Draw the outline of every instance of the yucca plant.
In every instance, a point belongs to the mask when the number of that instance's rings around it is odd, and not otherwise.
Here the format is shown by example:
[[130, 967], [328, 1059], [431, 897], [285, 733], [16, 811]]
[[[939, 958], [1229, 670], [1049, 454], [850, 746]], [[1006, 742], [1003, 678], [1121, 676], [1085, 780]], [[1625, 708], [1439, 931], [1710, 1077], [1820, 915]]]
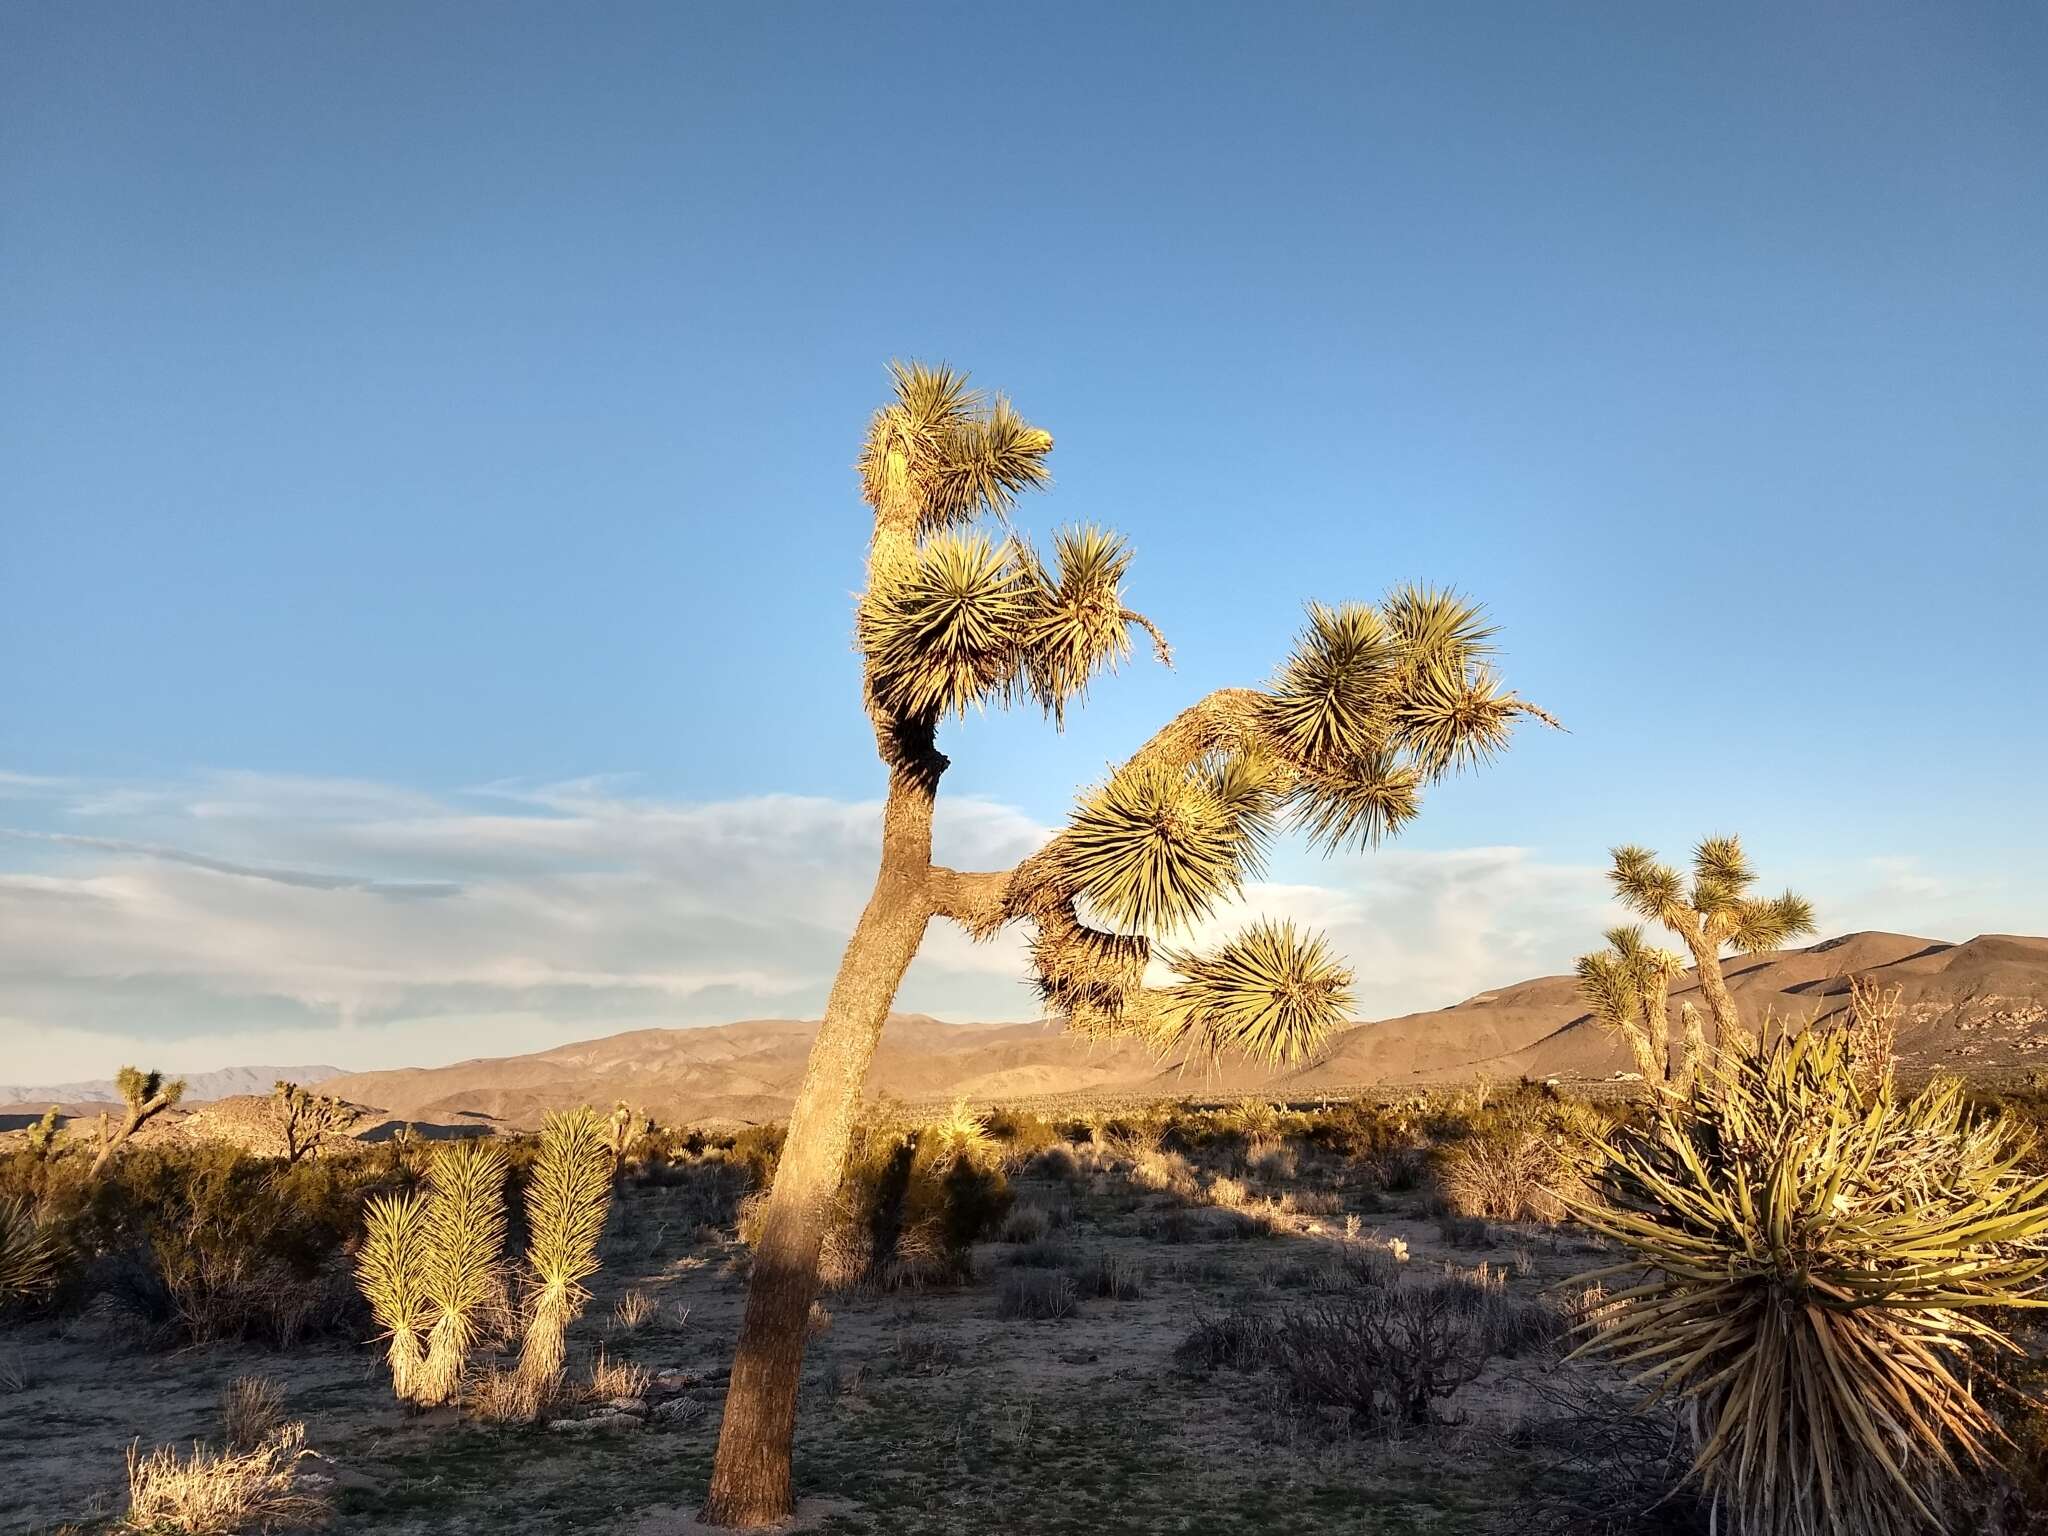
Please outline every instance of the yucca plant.
[[434, 1313], [428, 1287], [432, 1259], [426, 1217], [427, 1195], [423, 1192], [371, 1196], [365, 1207], [365, 1232], [356, 1260], [356, 1281], [387, 1341], [387, 1354], [395, 1393], [401, 1400], [412, 1401], [419, 1395], [419, 1374]]
[[1749, 1037], [1722, 974], [1720, 958], [1729, 946], [1746, 955], [1772, 950], [1816, 931], [1812, 906], [1805, 898], [1788, 891], [1772, 899], [1749, 894], [1758, 878], [1736, 836], [1716, 836], [1704, 839], [1693, 849], [1693, 875], [1689, 885], [1673, 867], [1659, 863], [1653, 851], [1632, 844], [1613, 849], [1609, 878], [1624, 905], [1667, 928], [1684, 943], [1696, 967], [1698, 987], [1714, 1023], [1716, 1044], [1729, 1044]]
[[1635, 1383], [1683, 1401], [1696, 1445], [1693, 1472], [1740, 1536], [1897, 1536], [1942, 1529], [1942, 1487], [1989, 1455], [1998, 1430], [1966, 1385], [1970, 1351], [2011, 1347], [1990, 1310], [2041, 1306], [2048, 1263], [2048, 1179], [2021, 1172], [2030, 1138], [2010, 1121], [1973, 1114], [1954, 1081], [1902, 1099], [1890, 1075], [1862, 1072], [1851, 1031], [1829, 1030], [1727, 1046], [1706, 1063], [1687, 1093], [1652, 1099], [1647, 1122], [1610, 1139], [1598, 1181], [1606, 1203], [1577, 1205], [1579, 1219], [1629, 1249], [1627, 1263], [1583, 1278], [1620, 1287], [1582, 1351], [1630, 1369]]
[[516, 1374], [531, 1411], [537, 1411], [554, 1393], [561, 1377], [567, 1328], [589, 1300], [584, 1282], [599, 1269], [598, 1246], [609, 1205], [614, 1160], [606, 1126], [592, 1110], [585, 1108], [548, 1115], [527, 1188], [525, 1202], [529, 1232], [527, 1266], [529, 1319]]
[[0, 1311], [12, 1305], [33, 1302], [48, 1296], [56, 1284], [59, 1250], [55, 1237], [38, 1223], [30, 1206], [22, 1200], [0, 1201]]
[[[936, 740], [941, 722], [993, 705], [1034, 704], [1057, 726], [1098, 676], [1123, 664], [1141, 632], [1165, 661], [1165, 640], [1122, 596], [1132, 557], [1122, 538], [1099, 528], [1061, 530], [1043, 555], [1008, 522], [1017, 497], [1044, 484], [1053, 439], [999, 398], [988, 402], [951, 368], [897, 365], [891, 398], [871, 420], [858, 467], [871, 518], [866, 585], [855, 612], [866, 708], [889, 780], [875, 890], [844, 953], [796, 1102], [760, 1233], [705, 1518], [721, 1525], [766, 1525], [792, 1511], [789, 1458], [807, 1317], [818, 1288], [819, 1252], [845, 1169], [867, 1072], [892, 1001], [933, 917], [949, 919], [980, 940], [1021, 925], [1038, 991], [1049, 1013], [1080, 1034], [1140, 1041], [1190, 1060], [1231, 1052], [1274, 1064], [1314, 1057], [1348, 1009], [1350, 975], [1315, 936], [1268, 924], [1211, 954], [1153, 951], [1159, 939], [1185, 931], [1259, 872], [1270, 838], [1288, 821], [1324, 852], [1374, 845], [1411, 821], [1429, 784], [1501, 751], [1519, 719], [1548, 717], [1503, 687], [1493, 669], [1492, 631], [1477, 604], [1437, 588], [1399, 587], [1378, 603], [1312, 604], [1293, 651], [1266, 687], [1222, 688], [1191, 704], [1078, 801], [1066, 828], [1012, 869], [962, 873], [932, 863], [932, 820], [938, 782], [949, 763]], [[1154, 957], [1178, 973], [1168, 986], [1147, 979]]]
[[500, 1293], [506, 1215], [504, 1194], [507, 1160], [503, 1148], [485, 1137], [468, 1137], [443, 1144], [429, 1169], [423, 1223], [428, 1254], [424, 1288], [435, 1315], [415, 1381], [414, 1399], [427, 1406], [451, 1401], [457, 1395], [466, 1361], [480, 1333], [485, 1313]]

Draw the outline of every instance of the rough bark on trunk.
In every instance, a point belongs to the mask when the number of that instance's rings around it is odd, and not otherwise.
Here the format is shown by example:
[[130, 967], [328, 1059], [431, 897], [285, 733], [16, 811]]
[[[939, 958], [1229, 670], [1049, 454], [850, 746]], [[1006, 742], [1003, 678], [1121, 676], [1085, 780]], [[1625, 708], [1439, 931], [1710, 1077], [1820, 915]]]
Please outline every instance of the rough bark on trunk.
[[902, 977], [917, 952], [933, 910], [929, 888], [931, 828], [936, 774], [928, 764], [894, 769], [885, 815], [882, 860], [874, 890], [843, 956], [789, 1124], [758, 1242], [703, 1520], [716, 1525], [752, 1528], [773, 1523], [793, 1513], [790, 1456], [808, 1312], [818, 1290], [818, 1260], [824, 1224], [844, 1173], [863, 1084]]
[[1719, 961], [1719, 945], [1709, 935], [1702, 938], [1687, 937], [1687, 942], [1695, 960], [1699, 991], [1704, 999], [1715, 1026], [1715, 1047], [1723, 1051], [1747, 1036], [1734, 1000], [1725, 983]]

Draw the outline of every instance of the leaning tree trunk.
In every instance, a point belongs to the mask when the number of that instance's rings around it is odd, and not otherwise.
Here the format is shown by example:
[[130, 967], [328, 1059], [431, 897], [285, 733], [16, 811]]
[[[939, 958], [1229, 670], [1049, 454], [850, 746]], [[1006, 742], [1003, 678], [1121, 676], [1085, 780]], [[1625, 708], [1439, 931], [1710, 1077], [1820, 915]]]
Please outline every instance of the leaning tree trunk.
[[1736, 1005], [1725, 983], [1718, 954], [1719, 946], [1709, 935], [1699, 939], [1688, 937], [1687, 942], [1695, 960], [1698, 986], [1715, 1026], [1715, 1047], [1717, 1051], [1730, 1049], [1739, 1041], [1749, 1038]]
[[714, 1525], [750, 1527], [772, 1524], [793, 1512], [790, 1459], [808, 1312], [818, 1291], [818, 1259], [827, 1212], [843, 1177], [863, 1084], [900, 982], [919, 947], [932, 912], [930, 893], [931, 828], [936, 774], [928, 768], [895, 768], [885, 811], [882, 861], [873, 892], [843, 956], [789, 1124], [758, 1242], [703, 1520]]

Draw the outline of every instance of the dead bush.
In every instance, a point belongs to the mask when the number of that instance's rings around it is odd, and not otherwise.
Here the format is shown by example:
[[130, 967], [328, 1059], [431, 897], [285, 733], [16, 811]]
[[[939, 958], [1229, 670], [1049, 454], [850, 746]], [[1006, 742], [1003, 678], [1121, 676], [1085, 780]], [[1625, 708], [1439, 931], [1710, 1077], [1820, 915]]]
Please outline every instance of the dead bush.
[[258, 1375], [243, 1375], [234, 1379], [223, 1389], [220, 1406], [225, 1442], [231, 1452], [245, 1452], [253, 1450], [272, 1435], [282, 1421], [283, 1387], [274, 1379]]

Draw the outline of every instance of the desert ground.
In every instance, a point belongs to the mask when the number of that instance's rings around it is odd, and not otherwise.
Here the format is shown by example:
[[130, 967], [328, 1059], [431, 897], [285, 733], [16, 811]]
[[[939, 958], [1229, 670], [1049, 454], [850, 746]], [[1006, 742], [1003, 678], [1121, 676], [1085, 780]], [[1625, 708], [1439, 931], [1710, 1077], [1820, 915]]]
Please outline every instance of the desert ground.
[[[1449, 1217], [1418, 1161], [1368, 1162], [1290, 1140], [1259, 1146], [1229, 1137], [1190, 1157], [1139, 1139], [1035, 1153], [1018, 1164], [1003, 1232], [974, 1246], [965, 1283], [857, 1287], [826, 1296], [806, 1362], [795, 1472], [812, 1528], [835, 1532], [1136, 1532], [1291, 1527], [1314, 1531], [1480, 1531], [1547, 1515], [1574, 1530], [1571, 1502], [1584, 1471], [1561, 1414], [1588, 1412], [1598, 1373], [1562, 1362], [1564, 1326], [1584, 1300], [1570, 1278], [1607, 1258], [1601, 1243], [1562, 1225]], [[220, 1440], [220, 1395], [236, 1376], [265, 1374], [284, 1386], [284, 1414], [308, 1426], [303, 1480], [331, 1494], [335, 1532], [682, 1532], [705, 1484], [747, 1269], [728, 1182], [653, 1166], [617, 1191], [592, 1304], [571, 1335], [580, 1396], [546, 1427], [495, 1427], [454, 1409], [402, 1409], [373, 1343], [328, 1339], [282, 1351], [235, 1344], [163, 1348], [110, 1304], [10, 1330], [0, 1348], [14, 1410], [0, 1463], [11, 1531], [50, 1532], [120, 1515], [127, 1447]], [[1434, 1405], [1431, 1424], [1371, 1423], [1338, 1403], [1311, 1404], [1230, 1341], [1234, 1328], [1366, 1289], [1447, 1284], [1489, 1331], [1481, 1374]], [[1604, 1495], [1625, 1520], [1635, 1485], [1620, 1467]], [[1682, 1501], [1666, 1523], [1616, 1523], [1614, 1530], [1685, 1529]]]

